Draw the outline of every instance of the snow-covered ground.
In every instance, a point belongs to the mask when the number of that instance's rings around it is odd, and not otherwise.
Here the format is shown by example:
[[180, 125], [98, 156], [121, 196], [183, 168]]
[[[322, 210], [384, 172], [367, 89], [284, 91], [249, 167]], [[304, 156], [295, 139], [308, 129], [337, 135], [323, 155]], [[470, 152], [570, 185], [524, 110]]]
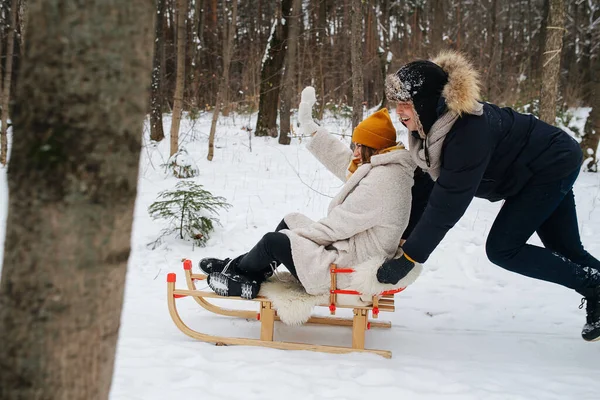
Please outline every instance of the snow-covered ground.
[[[220, 215], [221, 223], [204, 249], [171, 237], [153, 251], [147, 246], [162, 230], [161, 222], [150, 219], [147, 210], [160, 191], [174, 187], [178, 180], [165, 174], [164, 163], [168, 155], [168, 138], [156, 146], [150, 144], [145, 131], [125, 300], [111, 400], [155, 400], [183, 398], [218, 399], [361, 399], [382, 397], [412, 399], [596, 399], [600, 398], [600, 343], [585, 343], [579, 336], [586, 312], [578, 309], [579, 295], [564, 288], [515, 275], [492, 265], [485, 256], [484, 241], [501, 204], [475, 199], [464, 216], [426, 263], [424, 273], [414, 285], [396, 297], [396, 312], [380, 316], [393, 322], [392, 329], [367, 331], [367, 347], [393, 350], [392, 360], [366, 354], [337, 355], [246, 347], [219, 347], [188, 338], [175, 327], [168, 314], [166, 302], [166, 273], [177, 272], [179, 288], [183, 286], [182, 258], [191, 258], [197, 271], [197, 261], [206, 256], [229, 257], [247, 251], [266, 232], [274, 228], [286, 212], [299, 211], [317, 219], [325, 214], [330, 197], [338, 191], [342, 184], [315, 161], [298, 138], [289, 146], [278, 145], [276, 139], [252, 137], [252, 153], [244, 126], [255, 128], [255, 116], [235, 116], [219, 120], [214, 161], [206, 161], [210, 114], [203, 114], [198, 121], [182, 121], [180, 139], [201, 172], [195, 180], [216, 195], [225, 197], [233, 207]], [[600, 257], [600, 213], [596, 210], [600, 197], [600, 175], [582, 173], [575, 186], [582, 239], [589, 251]], [[219, 316], [207, 312], [187, 297], [177, 303], [182, 317], [194, 329], [213, 334], [258, 338], [260, 323]], [[275, 339], [326, 344], [351, 344], [350, 328], [311, 326], [292, 328], [276, 324]], [[6, 224], [6, 169], [0, 169], [0, 228]], [[326, 126], [337, 133], [350, 133], [347, 121], [328, 119]], [[239, 307], [241, 302], [224, 301], [224, 306]], [[0, 246], [4, 236], [3, 227], [0, 231]], [[166, 134], [171, 120], [165, 119]]]

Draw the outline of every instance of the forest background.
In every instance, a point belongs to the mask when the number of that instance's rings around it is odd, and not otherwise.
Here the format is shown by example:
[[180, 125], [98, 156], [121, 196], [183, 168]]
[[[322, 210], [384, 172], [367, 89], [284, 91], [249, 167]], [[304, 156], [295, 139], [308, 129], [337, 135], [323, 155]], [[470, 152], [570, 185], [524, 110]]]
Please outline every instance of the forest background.
[[[468, 55], [481, 74], [483, 100], [533, 113], [551, 122], [557, 117], [562, 125], [569, 126], [572, 115], [567, 111], [573, 107], [592, 107], [584, 132], [577, 132], [585, 152], [591, 157], [587, 169], [595, 172], [598, 137], [592, 134], [600, 129], [600, 94], [600, 65], [600, 4], [592, 0], [395, 0], [253, 0], [156, 0], [156, 13], [151, 110], [153, 139], [159, 141], [164, 137], [161, 121], [163, 112], [174, 112], [171, 153], [177, 152], [178, 119], [183, 109], [192, 120], [200, 113], [217, 109], [226, 117], [229, 113], [259, 113], [256, 125], [248, 128], [254, 135], [279, 137], [279, 143], [287, 144], [294, 129], [289, 113], [297, 106], [300, 91], [307, 85], [316, 87], [319, 101], [315, 117], [321, 120], [326, 109], [342, 117], [352, 115], [354, 126], [363, 118], [363, 110], [387, 105], [383, 87], [385, 76], [410, 60], [433, 57], [443, 49], [460, 50]], [[8, 0], [0, 4], [0, 48], [3, 83], [1, 90], [4, 110], [9, 104], [9, 87], [16, 87], [25, 30], [27, 0]], [[215, 132], [213, 126], [209, 146], [212, 150]]]

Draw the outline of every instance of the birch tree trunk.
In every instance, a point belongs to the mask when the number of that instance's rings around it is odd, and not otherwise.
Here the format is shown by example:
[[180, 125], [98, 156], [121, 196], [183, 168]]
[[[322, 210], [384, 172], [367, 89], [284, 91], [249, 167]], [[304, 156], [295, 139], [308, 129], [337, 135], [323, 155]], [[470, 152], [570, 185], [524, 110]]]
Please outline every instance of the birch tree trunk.
[[170, 156], [173, 156], [178, 150], [178, 141], [180, 124], [183, 105], [184, 86], [185, 76], [185, 59], [186, 37], [186, 16], [188, 5], [188, 0], [177, 0], [176, 12], [177, 40], [177, 68], [172, 117], [172, 121], [170, 133]]
[[154, 4], [153, 0], [87, 0], [84, 7], [78, 2], [58, 0], [30, 2], [26, 43], [12, 117], [15, 136], [8, 172], [9, 201], [4, 258], [0, 290], [0, 399], [107, 399], [111, 385], [115, 351], [118, 336], [138, 174], [142, 124], [146, 111], [151, 72]]
[[542, 60], [542, 72], [540, 100], [540, 119], [551, 124], [555, 124], [556, 112], [556, 103], [558, 95], [558, 87], [564, 28], [565, 11], [564, 6], [564, 0], [549, 0], [549, 6], [548, 23], [546, 27], [546, 38]]
[[229, 84], [229, 73], [231, 60], [233, 52], [235, 34], [236, 28], [238, 0], [232, 0], [231, 13], [226, 12], [226, 3], [223, 3], [225, 19], [230, 19], [225, 22], [225, 39], [223, 42], [223, 73], [220, 79], [219, 88], [217, 95], [216, 103], [213, 112], [209, 137], [207, 160], [212, 161], [214, 154], [214, 142], [216, 130], [216, 126], [218, 119], [224, 96]]
[[363, 109], [362, 105], [364, 96], [363, 77], [363, 68], [362, 55], [363, 49], [362, 45], [363, 41], [363, 23], [362, 0], [352, 0], [351, 7], [351, 26], [353, 37], [351, 44], [351, 56], [353, 105], [352, 122], [352, 130], [363, 120]]
[[8, 29], [6, 56], [6, 65], [3, 83], [2, 102], [1, 131], [0, 129], [0, 164], [6, 165], [8, 148], [7, 143], [7, 128], [9, 112], [10, 91], [11, 87], [12, 72], [14, 45], [14, 38], [16, 27], [16, 18], [18, 6], [18, 0], [11, 0], [10, 19], [10, 25]]
[[150, 138], [155, 141], [162, 141], [164, 137], [162, 114], [163, 100], [162, 82], [161, 78], [163, 75], [162, 70], [164, 67], [162, 63], [161, 51], [164, 46], [164, 31], [163, 27], [165, 10], [166, 10], [165, 4], [166, 0], [157, 0], [157, 12], [155, 24], [155, 34], [153, 64], [151, 90]]
[[283, 83], [282, 94], [282, 98], [280, 112], [280, 125], [279, 144], [290, 145], [290, 139], [289, 135], [291, 123], [291, 113], [292, 99], [294, 91], [294, 80], [296, 73], [297, 56], [296, 58], [299, 30], [299, 21], [302, 16], [302, 0], [293, 0], [290, 13], [285, 16], [286, 20], [289, 27], [287, 44], [286, 65]]

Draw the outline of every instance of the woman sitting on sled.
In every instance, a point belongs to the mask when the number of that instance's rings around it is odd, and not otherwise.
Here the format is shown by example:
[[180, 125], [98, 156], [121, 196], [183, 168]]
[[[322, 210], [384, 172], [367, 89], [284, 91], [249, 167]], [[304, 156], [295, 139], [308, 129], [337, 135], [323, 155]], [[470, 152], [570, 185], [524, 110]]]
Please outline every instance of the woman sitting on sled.
[[389, 259], [396, 255], [402, 235], [409, 221], [414, 170], [416, 166], [407, 150], [397, 145], [395, 129], [386, 108], [374, 113], [359, 124], [353, 132], [354, 153], [344, 144], [314, 123], [311, 117], [311, 108], [316, 100], [314, 88], [308, 87], [303, 91], [298, 117], [303, 133], [314, 135], [306, 147], [322, 164], [345, 183], [329, 205], [327, 216], [317, 222], [299, 213], [287, 214], [275, 231], [268, 233], [247, 253], [231, 259], [204, 258], [199, 267], [208, 275], [207, 284], [218, 294], [224, 296], [239, 296], [250, 299], [257, 296], [262, 282], [269, 277], [281, 263], [300, 281], [308, 294], [317, 295], [328, 293], [330, 288], [330, 263], [357, 270], [354, 274], [340, 276], [337, 283], [339, 288], [356, 290], [369, 296], [411, 282], [417, 271], [396, 285], [382, 284], [377, 281], [376, 272], [382, 260]]

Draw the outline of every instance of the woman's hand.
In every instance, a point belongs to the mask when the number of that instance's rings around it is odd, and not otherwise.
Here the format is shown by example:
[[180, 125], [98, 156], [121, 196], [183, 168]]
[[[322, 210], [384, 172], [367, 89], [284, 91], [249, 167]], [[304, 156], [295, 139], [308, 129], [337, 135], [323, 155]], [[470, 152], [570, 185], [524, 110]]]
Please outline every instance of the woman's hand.
[[319, 127], [312, 118], [312, 107], [316, 101], [315, 89], [311, 86], [307, 86], [302, 92], [301, 97], [301, 102], [299, 106], [298, 113], [298, 121], [300, 124], [300, 129], [303, 135], [314, 135], [316, 131]]

